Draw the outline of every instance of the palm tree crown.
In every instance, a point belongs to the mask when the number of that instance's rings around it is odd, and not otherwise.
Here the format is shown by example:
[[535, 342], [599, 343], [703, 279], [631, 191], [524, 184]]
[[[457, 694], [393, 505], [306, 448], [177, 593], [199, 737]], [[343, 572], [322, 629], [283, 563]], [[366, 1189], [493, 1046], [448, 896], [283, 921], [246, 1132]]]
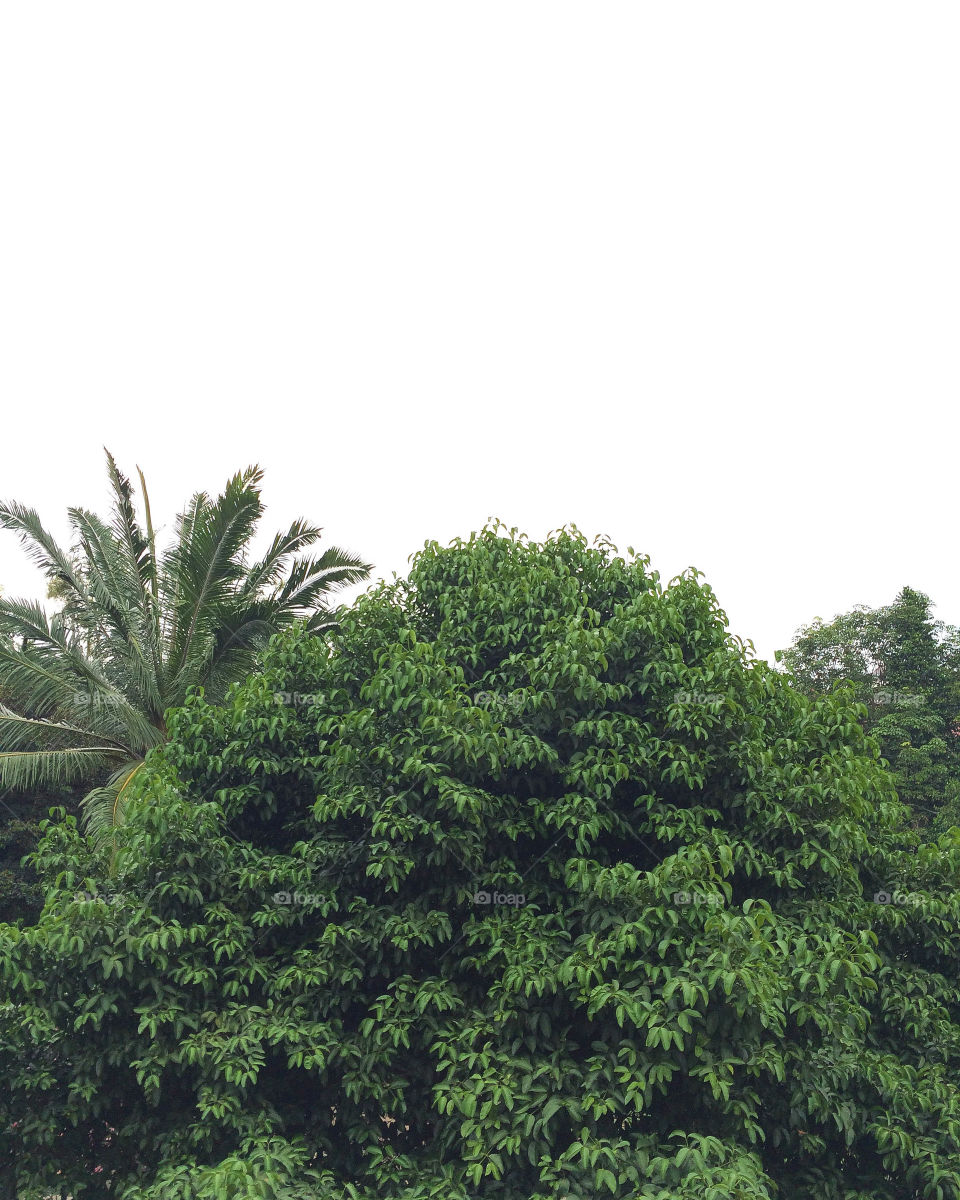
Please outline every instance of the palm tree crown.
[[249, 548], [264, 510], [259, 489], [263, 472], [254, 466], [234, 476], [217, 499], [198, 492], [177, 519], [173, 543], [158, 555], [145, 480], [138, 468], [144, 508], [142, 526], [136, 512], [133, 489], [107, 451], [108, 472], [114, 499], [110, 522], [76, 507], [67, 512], [77, 543], [66, 553], [42, 525], [36, 512], [15, 503], [0, 503], [0, 525], [17, 533], [49, 581], [49, 595], [64, 603], [51, 617], [36, 601], [0, 599], [0, 786], [19, 789], [98, 779], [101, 784], [83, 800], [88, 829], [95, 834], [123, 822], [124, 792], [150, 748], [166, 739], [165, 711], [183, 703], [190, 689], [200, 685], [214, 702], [255, 666], [257, 653], [271, 634], [301, 618], [317, 631], [336, 623], [323, 602], [337, 588], [367, 579], [371, 567], [334, 546], [314, 558], [303, 553], [320, 539], [321, 530], [300, 519], [275, 537], [261, 559], [248, 563]]

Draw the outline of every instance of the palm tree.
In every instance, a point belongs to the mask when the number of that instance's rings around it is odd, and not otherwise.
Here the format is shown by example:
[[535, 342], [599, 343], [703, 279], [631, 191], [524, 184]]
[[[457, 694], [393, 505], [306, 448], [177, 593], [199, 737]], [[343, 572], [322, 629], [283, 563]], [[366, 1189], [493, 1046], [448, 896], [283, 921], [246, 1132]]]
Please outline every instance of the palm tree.
[[248, 563], [249, 547], [263, 512], [259, 488], [263, 472], [255, 466], [234, 476], [216, 500], [198, 492], [177, 519], [173, 543], [158, 555], [145, 480], [138, 467], [144, 510], [142, 527], [135, 508], [134, 491], [107, 450], [107, 466], [114, 499], [110, 523], [79, 507], [67, 510], [77, 545], [68, 553], [57, 544], [34, 511], [15, 503], [0, 503], [0, 526], [16, 532], [49, 581], [49, 595], [63, 601], [61, 610], [49, 617], [38, 602], [0, 598], [0, 787], [19, 789], [98, 780], [83, 802], [87, 831], [100, 835], [122, 823], [127, 790], [150, 749], [166, 740], [165, 711], [182, 704], [191, 688], [202, 686], [209, 700], [220, 701], [230, 684], [254, 669], [257, 654], [271, 634], [299, 619], [318, 632], [337, 623], [323, 601], [337, 588], [367, 579], [371, 567], [334, 546], [314, 558], [302, 553], [317, 542], [322, 531], [300, 519], [275, 537], [261, 559]]

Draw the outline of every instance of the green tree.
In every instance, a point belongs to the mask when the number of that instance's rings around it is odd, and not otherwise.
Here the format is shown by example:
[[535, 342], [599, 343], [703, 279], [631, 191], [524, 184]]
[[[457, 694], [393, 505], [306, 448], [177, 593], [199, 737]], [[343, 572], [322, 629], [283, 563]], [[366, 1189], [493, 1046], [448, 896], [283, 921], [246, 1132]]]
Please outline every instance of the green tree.
[[48, 817], [52, 808], [64, 806], [67, 811], [77, 812], [82, 794], [76, 789], [64, 788], [56, 791], [7, 792], [0, 796], [0, 922], [34, 922], [43, 907], [43, 893], [35, 870], [23, 860], [36, 850], [40, 834], [40, 823]]
[[960, 1198], [959, 836], [917, 849], [886, 773], [846, 694], [807, 698], [730, 636], [713, 593], [691, 573], [663, 587], [646, 562], [565, 530], [537, 546], [495, 527], [446, 549], [428, 543], [406, 580], [382, 585], [356, 603], [328, 644], [293, 628], [272, 640], [263, 668], [214, 707], [196, 694], [170, 716], [170, 737], [138, 779], [112, 879], [69, 819], [49, 826], [37, 863], [49, 895], [36, 928], [0, 931], [0, 1065], [10, 1117], [0, 1154], [15, 1185], [134, 1200], [271, 1197], [275, 1200], [637, 1200], [903, 1200]]
[[304, 617], [313, 631], [329, 627], [332, 617], [322, 603], [337, 587], [365, 579], [370, 567], [334, 546], [314, 558], [303, 553], [317, 542], [322, 531], [300, 519], [274, 538], [262, 558], [250, 562], [250, 546], [264, 511], [260, 493], [261, 470], [254, 466], [234, 476], [217, 499], [198, 492], [177, 519], [175, 540], [158, 553], [145, 481], [140, 473], [144, 518], [137, 517], [133, 489], [107, 452], [107, 467], [114, 500], [110, 521], [78, 507], [68, 511], [77, 544], [68, 552], [60, 547], [33, 510], [16, 503], [0, 503], [0, 525], [17, 533], [47, 578], [51, 596], [62, 601], [62, 609], [49, 617], [38, 602], [0, 598], [0, 786], [20, 790], [99, 780], [83, 802], [91, 830], [99, 832], [121, 823], [128, 790], [148, 751], [166, 739], [166, 709], [182, 704], [192, 688], [202, 687], [213, 702], [222, 698], [229, 684], [251, 671], [269, 635]]
[[873, 610], [861, 605], [827, 623], [819, 619], [799, 630], [790, 648], [777, 655], [791, 674], [795, 685], [809, 695], [822, 694], [840, 685], [849, 686], [855, 698], [867, 706], [862, 724], [877, 740], [896, 777], [901, 798], [912, 807], [919, 824], [937, 833], [960, 820], [960, 629], [933, 619], [929, 597], [906, 586], [891, 605]]

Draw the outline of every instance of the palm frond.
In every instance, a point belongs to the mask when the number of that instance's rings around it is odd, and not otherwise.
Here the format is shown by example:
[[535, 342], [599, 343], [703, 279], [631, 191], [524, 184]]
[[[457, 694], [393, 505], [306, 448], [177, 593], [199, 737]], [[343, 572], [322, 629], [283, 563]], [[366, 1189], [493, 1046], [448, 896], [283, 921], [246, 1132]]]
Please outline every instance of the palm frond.
[[38, 602], [25, 599], [0, 599], [0, 633], [29, 642], [50, 646], [59, 646], [65, 644], [65, 633], [61, 625], [55, 632], [56, 615], [51, 622], [42, 606]]
[[18, 535], [29, 559], [40, 569], [48, 580], [64, 584], [81, 599], [86, 599], [86, 594], [70, 556], [44, 527], [35, 510], [14, 502], [0, 503], [0, 527], [10, 530]]
[[27, 715], [43, 717], [53, 714], [65, 714], [85, 705], [87, 695], [99, 700], [114, 696], [115, 691], [101, 673], [88, 665], [81, 655], [71, 651], [40, 645], [27, 645], [19, 647], [4, 639], [0, 641], [0, 692]]
[[163, 644], [163, 618], [159, 587], [159, 568], [149, 495], [143, 472], [137, 467], [142, 493], [144, 506], [149, 569], [145, 582], [145, 621], [144, 638], [151, 648], [157, 696], [163, 696], [165, 688], [164, 649]]
[[65, 721], [56, 721], [26, 716], [0, 704], [0, 752], [18, 752], [22, 751], [67, 749], [75, 746], [78, 741], [84, 743], [78, 748], [85, 749], [92, 743], [105, 752], [131, 755], [131, 750], [124, 743], [106, 736], [102, 732]]
[[186, 508], [176, 516], [174, 542], [158, 559], [159, 583], [163, 643], [168, 647], [174, 643], [177, 618], [181, 609], [183, 585], [180, 563], [184, 553], [184, 548], [192, 542], [193, 532], [205, 519], [210, 507], [210, 497], [204, 492], [196, 492], [192, 497]]
[[261, 600], [237, 604], [220, 615], [216, 635], [209, 647], [209, 656], [203, 668], [203, 678], [206, 695], [215, 703], [222, 699], [230, 683], [243, 678], [256, 668], [259, 653], [279, 626], [274, 606], [267, 601]]
[[64, 613], [54, 613], [50, 618], [36, 600], [12, 599], [0, 600], [0, 639], [4, 635], [13, 641], [0, 642], [0, 651], [19, 649], [26, 655], [32, 655], [39, 664], [61, 673], [72, 682], [82, 682], [98, 688], [107, 686], [103, 672], [97, 661], [86, 655], [76, 636], [68, 627]]
[[68, 748], [31, 751], [0, 751], [0, 786], [14, 790], [24, 790], [37, 787], [47, 789], [86, 780], [117, 762], [122, 757], [109, 747], [72, 747]]
[[252, 467], [232, 477], [214, 504], [205, 511], [203, 520], [183, 525], [189, 536], [175, 547], [166, 564], [169, 574], [175, 577], [175, 589], [178, 597], [169, 634], [171, 643], [168, 664], [172, 676], [180, 673], [188, 660], [194, 657], [192, 646], [194, 639], [209, 637], [215, 625], [217, 609], [228, 601], [244, 572], [238, 557], [251, 538], [262, 513], [262, 505], [257, 485], [263, 477], [259, 467]]
[[337, 629], [340, 623], [339, 615], [345, 607], [341, 605], [333, 609], [321, 609], [311, 615], [306, 622], [306, 629], [313, 634], [320, 634]]
[[249, 568], [238, 595], [238, 600], [254, 599], [265, 589], [280, 583], [286, 562], [290, 556], [298, 554], [320, 538], [322, 531], [319, 527], [310, 526], [302, 519], [295, 520], [285, 533], [276, 535], [263, 558]]
[[[44, 731], [71, 730], [71, 736], [84, 736], [111, 743], [134, 753], [143, 753], [162, 739], [158, 723], [120, 691], [97, 664], [87, 659], [75, 648], [32, 646], [18, 648], [0, 639], [0, 698], [8, 713], [15, 713], [21, 720], [37, 722], [33, 733], [38, 739]], [[22, 743], [14, 748], [30, 749], [30, 744]]]
[[142, 759], [123, 763], [110, 777], [105, 784], [90, 791], [81, 801], [82, 822], [85, 832], [99, 842], [114, 835], [117, 829], [124, 824], [130, 787], [144, 763]]
[[80, 536], [82, 548], [89, 561], [90, 592], [106, 622], [97, 639], [96, 649], [99, 657], [109, 661], [128, 664], [142, 705], [157, 719], [164, 708], [161, 685], [162, 648], [159, 643], [159, 615], [149, 590], [141, 578], [138, 564], [126, 555], [113, 530], [94, 514], [71, 508], [70, 513]]
[[143, 497], [147, 537], [147, 546], [150, 558], [151, 570], [148, 582], [155, 601], [159, 602], [159, 587], [158, 564], [155, 535], [152, 520], [151, 508], [147, 486], [142, 470], [137, 466], [137, 471], [140, 482]]
[[87, 580], [90, 593], [109, 625], [124, 637], [129, 636], [135, 613], [142, 608], [142, 597], [138, 577], [125, 558], [111, 528], [95, 514], [79, 508], [70, 508], [68, 514], [79, 536], [81, 548], [87, 560]]
[[114, 494], [114, 516], [112, 528], [116, 541], [125, 551], [129, 564], [142, 585], [146, 585], [152, 576], [153, 568], [150, 543], [138, 524], [133, 500], [134, 494], [129, 479], [120, 472], [111, 453], [104, 447], [107, 459], [108, 471]]
[[296, 560], [290, 570], [286, 581], [276, 594], [276, 602], [283, 611], [295, 616], [307, 615], [324, 595], [368, 578], [372, 566], [350, 555], [339, 547], [329, 547], [320, 557], [307, 560]]

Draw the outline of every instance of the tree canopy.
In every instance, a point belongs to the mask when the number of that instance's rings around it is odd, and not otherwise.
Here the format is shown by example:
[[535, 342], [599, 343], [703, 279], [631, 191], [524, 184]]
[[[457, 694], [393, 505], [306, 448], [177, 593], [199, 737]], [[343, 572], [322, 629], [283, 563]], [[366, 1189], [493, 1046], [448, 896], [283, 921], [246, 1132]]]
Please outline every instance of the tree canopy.
[[799, 630], [790, 648], [779, 655], [798, 688], [813, 696], [844, 685], [865, 708], [861, 723], [876, 739], [894, 774], [901, 799], [911, 806], [918, 824], [937, 833], [960, 822], [960, 630], [934, 618], [929, 596], [905, 586], [891, 605], [875, 609], [859, 606], [827, 623], [819, 619]]
[[344, 1200], [627, 1200], [898, 1200], [960, 1197], [959, 835], [919, 847], [849, 692], [807, 698], [730, 636], [713, 591], [692, 571], [664, 586], [645, 559], [563, 529], [539, 546], [497, 525], [446, 548], [428, 542], [407, 579], [381, 585], [359, 601], [326, 640], [293, 628], [272, 639], [261, 671], [230, 690], [219, 708], [197, 693], [169, 716], [169, 743], [154, 750], [136, 782], [113, 873], [70, 818], [49, 825], [36, 862], [48, 899], [35, 928], [0, 928], [0, 1068], [7, 1083], [3, 1163], [15, 1186], [135, 1200], [340, 1197]]

